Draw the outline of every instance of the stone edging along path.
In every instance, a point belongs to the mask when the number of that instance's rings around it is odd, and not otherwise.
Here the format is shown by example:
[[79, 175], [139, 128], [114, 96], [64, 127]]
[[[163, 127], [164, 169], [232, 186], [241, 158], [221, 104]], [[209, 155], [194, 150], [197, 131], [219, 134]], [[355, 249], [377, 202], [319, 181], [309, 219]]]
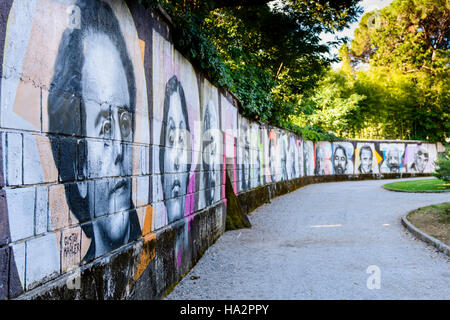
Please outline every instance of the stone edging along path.
[[450, 256], [450, 247], [439, 240], [427, 234], [416, 227], [411, 223], [408, 221], [407, 216], [412, 212], [409, 212], [401, 217], [401, 222], [406, 229], [414, 235], [414, 236], [430, 245], [434, 246], [437, 250], [442, 252]]

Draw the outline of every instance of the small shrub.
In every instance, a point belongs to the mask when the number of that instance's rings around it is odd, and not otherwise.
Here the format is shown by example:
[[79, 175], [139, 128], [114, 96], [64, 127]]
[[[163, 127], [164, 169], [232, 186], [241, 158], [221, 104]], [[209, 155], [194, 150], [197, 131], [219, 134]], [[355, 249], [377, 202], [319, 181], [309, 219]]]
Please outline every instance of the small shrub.
[[445, 152], [439, 155], [438, 158], [435, 162], [435, 167], [436, 167], [435, 171], [432, 176], [434, 176], [445, 181], [446, 182], [450, 182], [450, 149]]

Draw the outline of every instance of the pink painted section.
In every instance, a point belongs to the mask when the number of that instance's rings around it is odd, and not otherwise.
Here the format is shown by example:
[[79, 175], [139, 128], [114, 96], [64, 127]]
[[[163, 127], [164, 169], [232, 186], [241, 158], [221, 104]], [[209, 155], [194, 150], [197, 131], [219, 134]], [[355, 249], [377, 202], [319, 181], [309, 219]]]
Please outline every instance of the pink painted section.
[[177, 258], [177, 267], [178, 269], [181, 265], [182, 259], [182, 246], [180, 246], [178, 247]]

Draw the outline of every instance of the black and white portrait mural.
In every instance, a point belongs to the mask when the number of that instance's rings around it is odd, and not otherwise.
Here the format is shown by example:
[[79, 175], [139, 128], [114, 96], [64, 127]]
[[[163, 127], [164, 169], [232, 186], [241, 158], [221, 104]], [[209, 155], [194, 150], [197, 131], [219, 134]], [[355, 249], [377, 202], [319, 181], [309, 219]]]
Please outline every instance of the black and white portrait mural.
[[[139, 197], [132, 177], [150, 169], [141, 161], [147, 157], [144, 148], [133, 148], [132, 143], [150, 144], [147, 90], [141, 47], [145, 45], [138, 37], [133, 18], [127, 6], [122, 1], [100, 0], [93, 1], [83, 0], [14, 0], [9, 15], [3, 61], [3, 77], [1, 83], [1, 127], [24, 131], [8, 135], [8, 145], [21, 145], [20, 159], [14, 162], [24, 167], [6, 182], [21, 188], [7, 190], [10, 238], [20, 243], [13, 245], [21, 283], [29, 287], [43, 279], [67, 270], [130, 242], [141, 236], [141, 224], [137, 212], [137, 202], [149, 204], [148, 192]], [[27, 259], [25, 264], [25, 243], [19, 241], [29, 237]], [[26, 208], [19, 204], [27, 202]]]
[[407, 165], [407, 173], [430, 173], [434, 171], [435, 167], [434, 163], [437, 157], [437, 149], [435, 144], [427, 144], [407, 144], [405, 154], [405, 162]]
[[288, 158], [287, 163], [287, 173], [288, 179], [293, 179], [297, 177], [298, 159], [298, 151], [295, 137], [293, 134], [289, 134], [287, 158]]
[[333, 155], [332, 159], [333, 169], [333, 174], [353, 174], [354, 166], [353, 161], [354, 147], [351, 142], [333, 142]]
[[[196, 174], [201, 168], [203, 159], [202, 154], [203, 141], [202, 136], [202, 110], [206, 112], [208, 101], [213, 100], [209, 121], [220, 121], [216, 116], [218, 101], [214, 98], [204, 100], [205, 104], [201, 109], [200, 102], [200, 91], [197, 75], [192, 65], [179, 53], [175, 50], [170, 42], [157, 32], [153, 32], [152, 42], [153, 58], [153, 119], [152, 117], [154, 150], [153, 205], [155, 213], [154, 220], [154, 228], [162, 227], [167, 224], [190, 215], [194, 212], [196, 204], [195, 196], [202, 178], [210, 179]], [[198, 175], [200, 181], [195, 181]]]
[[332, 160], [331, 162], [332, 154], [332, 147], [330, 142], [326, 141], [321, 141], [316, 143], [315, 144], [315, 167], [314, 171], [315, 175], [327, 175], [332, 174]]
[[279, 155], [280, 159], [279, 167], [280, 176], [280, 180], [287, 180], [288, 178], [288, 134], [282, 131], [279, 137], [278, 149], [277, 151]]
[[314, 144], [313, 142], [309, 140], [305, 140], [303, 143], [304, 153], [303, 151], [304, 157], [304, 162], [305, 176], [314, 176], [315, 172], [315, 159]]
[[246, 118], [239, 116], [239, 155], [238, 162], [240, 165], [240, 191], [244, 191], [251, 188], [251, 167], [250, 134], [250, 123]]
[[161, 175], [161, 181], [164, 200], [167, 212], [168, 224], [185, 216], [185, 203], [189, 179], [191, 160], [190, 130], [186, 100], [183, 87], [177, 77], [173, 76], [166, 85], [164, 104], [163, 122], [160, 145], [159, 160], [159, 164]]
[[297, 177], [301, 177], [304, 176], [304, 157], [303, 144], [303, 140], [301, 137], [300, 139], [296, 139], [297, 151]]
[[[100, 289], [101, 294], [123, 296], [114, 289], [122, 286], [127, 293], [155, 258], [157, 292], [185, 274], [200, 251], [224, 230], [227, 201], [224, 183], [229, 175], [235, 194], [258, 187], [303, 176], [392, 173], [432, 173], [438, 152], [444, 152], [444, 145], [415, 141], [356, 141], [318, 142], [306, 141], [291, 132], [248, 120], [240, 115], [236, 98], [224, 89], [215, 87], [173, 45], [171, 28], [157, 12], [143, 9], [136, 3], [120, 0], [1, 0], [0, 7], [1, 78], [0, 95], [0, 299], [16, 298], [22, 293], [45, 284], [45, 288], [56, 288], [85, 264], [88, 269], [98, 263], [118, 261], [124, 271], [117, 286], [115, 278]], [[342, 179], [329, 177], [278, 184], [275, 194], [305, 183]], [[121, 260], [124, 252], [133, 252], [133, 260]], [[136, 269], [135, 253], [142, 256]]]
[[405, 145], [402, 143], [380, 143], [379, 145], [380, 151], [383, 156], [383, 161], [380, 167], [380, 173], [401, 173], [406, 172], [404, 165], [404, 157]]
[[355, 155], [356, 174], [379, 174], [379, 164], [383, 158], [376, 151], [374, 143], [370, 143], [358, 142], [356, 146]]
[[[110, 6], [103, 1], [79, 1], [75, 4], [81, 9], [81, 20], [80, 29], [67, 29], [62, 36], [55, 65], [51, 91], [48, 98], [49, 130], [56, 133], [76, 134], [99, 139], [103, 142], [90, 139], [80, 140], [78, 146], [85, 156], [80, 158], [81, 163], [76, 164], [76, 158], [70, 157], [74, 146], [61, 144], [51, 139], [53, 154], [59, 173], [63, 180], [70, 180], [78, 176], [93, 178], [112, 176], [118, 178], [92, 184], [81, 182], [74, 185], [65, 185], [68, 204], [70, 209], [79, 221], [87, 221], [94, 218], [93, 214], [95, 209], [95, 218], [114, 212], [124, 212], [97, 219], [83, 228], [88, 238], [92, 239], [90, 247], [85, 257], [90, 258], [103, 254], [140, 236], [141, 231], [135, 210], [127, 211], [133, 209], [131, 180], [132, 168], [132, 149], [129, 145], [133, 140], [136, 103], [136, 82], [132, 64], [118, 20]], [[58, 161], [58, 157], [72, 161], [72, 165]], [[74, 122], [74, 115], [80, 115], [81, 123]], [[73, 170], [67, 170], [70, 166]]]
[[219, 98], [217, 89], [205, 80], [203, 86], [203, 97], [202, 120], [202, 165], [200, 187], [199, 208], [209, 206], [215, 202], [219, 201], [221, 197], [221, 162], [223, 158], [223, 153], [222, 149], [223, 143], [222, 133], [220, 129], [220, 115], [218, 103]]
[[276, 182], [277, 180], [277, 161], [279, 157], [277, 153], [277, 132], [273, 129], [269, 129], [269, 133], [268, 135], [269, 139], [268, 144], [268, 160], [269, 172], [270, 182]]
[[250, 132], [251, 156], [251, 188], [255, 188], [260, 185], [261, 169], [262, 164], [261, 159], [261, 146], [262, 148], [260, 137], [260, 127], [258, 123], [252, 122], [250, 126], [251, 127]]

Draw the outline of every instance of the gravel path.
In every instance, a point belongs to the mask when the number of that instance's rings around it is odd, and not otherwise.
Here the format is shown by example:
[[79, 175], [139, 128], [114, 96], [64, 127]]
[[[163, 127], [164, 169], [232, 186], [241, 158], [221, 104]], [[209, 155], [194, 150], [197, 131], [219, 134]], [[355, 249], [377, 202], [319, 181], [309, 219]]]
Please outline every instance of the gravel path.
[[[401, 193], [384, 190], [381, 186], [391, 180], [327, 183], [310, 185], [278, 198], [254, 211], [251, 217], [253, 228], [227, 232], [208, 250], [197, 264], [165, 299], [370, 299], [450, 299], [450, 258], [416, 239], [406, 231], [400, 222], [401, 215], [423, 206], [450, 201], [450, 194]], [[375, 264], [381, 272], [379, 289], [368, 290], [367, 282], [370, 275], [366, 269]], [[191, 280], [191, 276], [200, 276], [195, 280]]]

